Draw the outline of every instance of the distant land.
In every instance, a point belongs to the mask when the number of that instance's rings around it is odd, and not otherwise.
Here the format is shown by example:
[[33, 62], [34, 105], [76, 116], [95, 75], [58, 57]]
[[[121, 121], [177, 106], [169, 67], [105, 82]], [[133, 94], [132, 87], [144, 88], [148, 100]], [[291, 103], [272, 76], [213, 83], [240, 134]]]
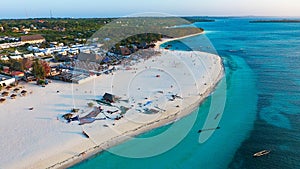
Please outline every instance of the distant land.
[[282, 19], [280, 20], [260, 20], [248, 21], [251, 23], [300, 23], [300, 19], [295, 20], [295, 19], [290, 20], [292, 19]]
[[214, 19], [199, 17], [196, 16], [192, 17], [180, 17], [188, 21], [193, 23], [198, 22], [215, 22], [215, 20]]

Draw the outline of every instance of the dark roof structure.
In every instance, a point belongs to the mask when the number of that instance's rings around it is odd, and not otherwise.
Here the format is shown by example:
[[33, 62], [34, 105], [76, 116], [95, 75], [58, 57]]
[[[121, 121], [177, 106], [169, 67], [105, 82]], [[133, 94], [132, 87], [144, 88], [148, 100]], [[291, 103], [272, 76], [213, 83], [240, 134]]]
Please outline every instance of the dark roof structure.
[[103, 101], [104, 100], [108, 102], [112, 103], [116, 101], [116, 97], [114, 95], [107, 93], [105, 93], [103, 97]]
[[91, 62], [101, 63], [104, 57], [101, 56], [97, 54], [96, 54], [80, 53], [78, 56], [78, 60], [82, 61]]
[[45, 40], [45, 39], [42, 35], [38, 34], [35, 35], [21, 36], [21, 41], [23, 42], [32, 41], [41, 40]]

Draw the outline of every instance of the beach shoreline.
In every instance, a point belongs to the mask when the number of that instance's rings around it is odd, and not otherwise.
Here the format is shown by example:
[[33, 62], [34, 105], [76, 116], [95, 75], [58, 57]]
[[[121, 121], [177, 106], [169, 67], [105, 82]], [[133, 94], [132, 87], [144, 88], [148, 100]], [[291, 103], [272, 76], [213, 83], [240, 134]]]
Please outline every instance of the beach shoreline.
[[[178, 103], [170, 103], [170, 108], [157, 119], [140, 124], [124, 121], [111, 127], [113, 130], [109, 128], [103, 129], [103, 127], [97, 128], [103, 123], [88, 125], [87, 130], [93, 137], [93, 139], [82, 138], [81, 133], [77, 132], [84, 129], [77, 124], [66, 125], [58, 121], [52, 106], [61, 106], [66, 110], [68, 106], [73, 106], [69, 102], [75, 103], [78, 107], [86, 105], [87, 93], [91, 89], [91, 85], [101, 83], [105, 87], [96, 87], [102, 90], [93, 93], [100, 93], [111, 90], [111, 85], [106, 85], [113, 81], [113, 77], [109, 75], [102, 77], [96, 77], [94, 83], [86, 83], [82, 85], [70, 85], [60, 82], [55, 82], [50, 86], [43, 89], [37, 86], [30, 86], [30, 90], [36, 92], [26, 98], [16, 98], [15, 103], [21, 102], [25, 105], [29, 105], [35, 107], [34, 112], [28, 115], [24, 115], [25, 119], [25, 123], [21, 116], [19, 120], [16, 112], [14, 119], [8, 120], [7, 125], [16, 126], [17, 123], [23, 123], [17, 126], [25, 128], [29, 126], [29, 130], [36, 132], [29, 135], [34, 138], [27, 138], [24, 133], [24, 146], [28, 145], [29, 150], [22, 152], [20, 156], [9, 159], [14, 156], [13, 152], [6, 158], [12, 161], [7, 161], [3, 168], [64, 168], [72, 166], [93, 156], [100, 153], [133, 137], [154, 129], [176, 121], [190, 114], [215, 90], [215, 88], [224, 75], [224, 69], [222, 61], [219, 56], [202, 52], [169, 51], [162, 49], [158, 50], [164, 54], [155, 57], [143, 63], [138, 63], [134, 69], [140, 69], [146, 66], [150, 67], [154, 60], [165, 64], [164, 68], [171, 72], [176, 70], [174, 77], [180, 78], [192, 78], [179, 72], [189, 73], [188, 68], [177, 68], [189, 63], [191, 68], [194, 63], [188, 61], [193, 54], [203, 57], [201, 61], [205, 64], [199, 73], [195, 85], [193, 80], [186, 84], [181, 84], [183, 97], [186, 104], [178, 110], [175, 106]], [[120, 74], [121, 82], [137, 75], [131, 71], [118, 70], [115, 74]], [[156, 46], [171, 41], [198, 35], [204, 33], [201, 33], [173, 39], [165, 39]], [[9, 144], [9, 133], [7, 137], [3, 142], [8, 148], [4, 149], [4, 152], [10, 152], [9, 146], [14, 146]], [[170, 61], [175, 55], [186, 59], [184, 64], [179, 60]], [[7, 106], [7, 111], [10, 112], [16, 108], [10, 103], [5, 103]], [[42, 127], [36, 131], [36, 127], [45, 124], [40, 120], [46, 120], [48, 126]], [[40, 144], [37, 148], [32, 145], [35, 137]], [[49, 95], [49, 99], [54, 100], [50, 102], [41, 98], [44, 95]], [[202, 85], [200, 94], [191, 95]], [[85, 96], [79, 100], [74, 102], [74, 96]], [[37, 120], [36, 124], [27, 125], [32, 119]], [[212, 71], [207, 71], [204, 67], [213, 67]], [[148, 68], [145, 70], [155, 74], [154, 70]], [[4, 135], [13, 131], [2, 131]], [[47, 132], [45, 140], [40, 138]], [[122, 85], [115, 88], [123, 88], [122, 83], [116, 83]], [[32, 105], [32, 100], [36, 100], [38, 102]], [[98, 135], [101, 130], [104, 137]], [[22, 150], [23, 146], [13, 151]], [[20, 136], [25, 132], [19, 131]], [[43, 106], [40, 108], [39, 100]], [[59, 100], [59, 105], [54, 103]], [[107, 81], [107, 84], [103, 84], [103, 81]], [[61, 93], [55, 93], [60, 89]], [[207, 77], [202, 79], [202, 75]], [[89, 95], [93, 95], [92, 90]], [[139, 118], [136, 114], [134, 117]], [[36, 148], [37, 151], [31, 150]], [[174, 61], [175, 66], [172, 67]], [[19, 111], [23, 111], [21, 107]], [[118, 130], [118, 132], [110, 132]], [[72, 92], [72, 95], [67, 94]], [[59, 109], [58, 112], [63, 111]], [[36, 114], [42, 112], [41, 114]]]
[[[100, 154], [104, 151], [110, 148], [120, 144], [134, 137], [149, 131], [177, 121], [178, 120], [183, 118], [189, 115], [201, 105], [210, 94], [214, 91], [224, 75], [224, 69], [222, 69], [219, 73], [215, 82], [214, 81], [214, 85], [209, 88], [203, 95], [198, 98], [186, 108], [168, 116], [155, 122], [156, 123], [146, 124], [142, 126], [137, 129], [132, 129], [131, 131], [127, 131], [126, 134], [119, 135], [119, 136], [108, 141], [103, 143], [100, 145], [95, 146], [84, 152], [85, 155], [83, 156], [78, 155], [76, 159], [74, 161], [73, 157], [63, 162], [66, 164], [62, 164], [58, 163], [48, 168], [67, 168], [73, 166], [98, 154]], [[166, 39], [168, 40], [164, 40], [162, 44], [174, 40], [172, 39]], [[176, 38], [178, 39], [176, 40], [185, 38], [190, 37], [190, 36], [186, 36], [188, 37]], [[202, 34], [203, 33], [198, 33], [200, 34], [190, 35], [194, 36]], [[223, 64], [221, 60], [220, 59], [220, 63], [223, 67]], [[130, 136], [130, 138], [127, 137]]]
[[106, 150], [117, 145], [121, 144], [126, 141], [130, 139], [130, 138], [125, 137], [129, 135], [129, 136], [134, 137], [149, 131], [175, 122], [189, 115], [201, 105], [205, 100], [215, 89], [221, 80], [224, 75], [224, 72], [220, 72], [218, 76], [218, 80], [216, 81], [215, 85], [197, 100], [196, 99], [194, 103], [190, 104], [188, 108], [184, 110], [181, 110], [175, 113], [175, 115], [173, 114], [163, 119], [161, 119], [157, 122], [150, 125], [146, 125], [138, 129], [134, 129], [133, 128], [132, 133], [126, 133], [126, 136], [122, 135], [118, 136], [121, 138], [116, 138], [107, 142], [101, 144], [105, 145], [109, 144], [109, 146], [101, 147], [101, 145], [98, 145], [84, 152], [85, 156], [84, 157], [79, 155], [77, 159], [73, 159], [73, 157], [65, 161], [65, 164], [62, 164], [58, 163], [52, 166], [48, 167], [48, 169], [54, 168], [58, 168], [61, 169], [71, 167], [90, 158], [94, 156], [102, 153]]
[[192, 34], [180, 37], [174, 38], [162, 38], [161, 41], [157, 41], [155, 44], [155, 49], [160, 49], [160, 46], [165, 43], [178, 40], [187, 38], [196, 36], [200, 35], [205, 34], [205, 31], [204, 30], [200, 32], [195, 34]]

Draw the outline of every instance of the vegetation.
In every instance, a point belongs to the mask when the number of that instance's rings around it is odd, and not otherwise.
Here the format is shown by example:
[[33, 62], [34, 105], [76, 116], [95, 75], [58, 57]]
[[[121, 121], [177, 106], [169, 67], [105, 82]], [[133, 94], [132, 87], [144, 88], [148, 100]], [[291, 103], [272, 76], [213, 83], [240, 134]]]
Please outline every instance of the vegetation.
[[[85, 39], [90, 37], [99, 29], [106, 24], [112, 21], [114, 18], [92, 18], [82, 19], [60, 18], [40, 18], [38, 19], [9, 19], [0, 21], [0, 27], [2, 26], [4, 28], [4, 32], [0, 32], [0, 36], [4, 36], [17, 37], [23, 36], [22, 29], [29, 28], [32, 30], [27, 34], [40, 34], [44, 36], [48, 42], [57, 41], [67, 44], [74, 43], [76, 38], [81, 39]], [[14, 27], [19, 29], [19, 31], [16, 31], [13, 29]]]
[[257, 20], [249, 21], [249, 23], [300, 23], [300, 20], [298, 19], [281, 19], [279, 20]]
[[[73, 44], [77, 42], [84, 42], [105, 25], [109, 23], [114, 26], [118, 25], [120, 27], [124, 26], [124, 23], [132, 27], [132, 25], [136, 26], [138, 24], [144, 26], [150, 26], [158, 28], [180, 25], [181, 24], [190, 24], [196, 22], [210, 22], [215, 21], [207, 18], [193, 17], [182, 17], [184, 18], [170, 17], [163, 18], [155, 17], [143, 17], [139, 18], [86, 18], [77, 19], [67, 18], [43, 18], [35, 19], [37, 18], [29, 19], [12, 19], [0, 20], [0, 28], [1, 26], [5, 29], [0, 33], [0, 36], [19, 37], [24, 35], [23, 29], [31, 28], [27, 35], [35, 34], [39, 34], [43, 35], [48, 43], [53, 41], [57, 41], [66, 44]], [[18, 28], [16, 30], [12, 28]], [[47, 43], [44, 45], [48, 45]]]
[[192, 23], [199, 22], [213, 22], [216, 20], [205, 17], [200, 17], [194, 16], [196, 17], [181, 17], [184, 19]]
[[[88, 45], [103, 44], [103, 48], [116, 54], [133, 53], [140, 49], [148, 48], [154, 46], [153, 43], [160, 40], [165, 37], [174, 38], [202, 32], [203, 29], [189, 26], [187, 27], [179, 27], [179, 25], [189, 25], [194, 22], [211, 22], [214, 21], [206, 18], [192, 17], [186, 17], [182, 18], [174, 17], [135, 17], [131, 18], [94, 18], [82, 19], [60, 18], [18, 19], [12, 19], [0, 20], [0, 37], [7, 36], [12, 38], [1, 38], [9, 40], [2, 40], [1, 43], [5, 43], [7, 41], [17, 41], [14, 39], [26, 34], [30, 35], [35, 34], [40, 34], [46, 38], [46, 43], [33, 45], [42, 48], [48, 48], [54, 41], [65, 45], [69, 45], [77, 43], [85, 43]], [[50, 74], [51, 68], [47, 62], [36, 59], [33, 61], [29, 59], [14, 60], [10, 59], [9, 61], [4, 61], [0, 60], [0, 66], [9, 66], [11, 70], [20, 71], [26, 71], [32, 69], [31, 73], [36, 77], [38, 83], [44, 84], [45, 83], [44, 79]], [[30, 44], [26, 44], [22, 46], [5, 49], [0, 50], [0, 55], [15, 55], [16, 50], [24, 54], [33, 52], [26, 51]], [[53, 57], [57, 60], [61, 59], [57, 51], [53, 56], [48, 56], [49, 58]], [[121, 48], [126, 46], [128, 49]]]
[[33, 63], [32, 68], [33, 68], [32, 72], [34, 76], [38, 79], [45, 79], [48, 74], [50, 73], [51, 69], [48, 63], [47, 62], [36, 59]]
[[93, 107], [94, 105], [94, 103], [90, 102], [86, 104], [88, 104], [88, 107]]

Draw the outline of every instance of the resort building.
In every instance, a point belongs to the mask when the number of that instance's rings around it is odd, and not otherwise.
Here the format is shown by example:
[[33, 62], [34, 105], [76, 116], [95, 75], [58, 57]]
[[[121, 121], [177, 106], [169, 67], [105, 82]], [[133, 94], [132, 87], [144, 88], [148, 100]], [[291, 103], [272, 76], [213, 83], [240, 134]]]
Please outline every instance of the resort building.
[[20, 55], [15, 55], [17, 56], [10, 56], [9, 55], [10, 59], [19, 60], [24, 58]]
[[13, 71], [11, 74], [16, 80], [20, 80], [21, 79], [25, 76], [24, 72], [18, 71]]
[[42, 57], [46, 55], [42, 52], [38, 52], [34, 54], [36, 58], [37, 57]]
[[31, 58], [34, 58], [34, 54], [32, 53], [28, 54], [24, 54], [23, 57], [25, 58], [29, 58], [27, 59]]
[[42, 43], [46, 41], [44, 37], [42, 35], [36, 34], [38, 35], [31, 35], [25, 36], [21, 36], [21, 41], [22, 43], [35, 44]]
[[78, 56], [78, 60], [81, 61], [92, 62], [101, 63], [103, 59], [103, 57], [97, 54], [90, 54], [84, 53], [80, 53]]
[[10, 59], [8, 57], [4, 55], [0, 55], [0, 60], [4, 61], [8, 61]]
[[9, 86], [11, 84], [15, 83], [16, 79], [15, 81], [15, 78], [12, 78], [8, 76], [2, 75], [0, 73], [0, 85], [3, 86]]

